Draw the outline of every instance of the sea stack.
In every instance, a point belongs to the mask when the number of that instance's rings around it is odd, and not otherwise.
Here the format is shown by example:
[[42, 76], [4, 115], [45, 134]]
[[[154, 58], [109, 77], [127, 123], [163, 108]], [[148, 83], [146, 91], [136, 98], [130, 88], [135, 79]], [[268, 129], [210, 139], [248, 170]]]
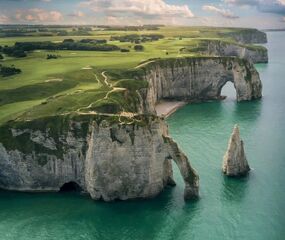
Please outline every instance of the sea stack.
[[222, 169], [225, 175], [232, 177], [237, 177], [245, 175], [250, 171], [250, 168], [247, 161], [244, 149], [244, 145], [242, 140], [240, 138], [240, 133], [238, 125], [235, 125], [231, 136], [228, 144], [228, 148], [224, 156]]

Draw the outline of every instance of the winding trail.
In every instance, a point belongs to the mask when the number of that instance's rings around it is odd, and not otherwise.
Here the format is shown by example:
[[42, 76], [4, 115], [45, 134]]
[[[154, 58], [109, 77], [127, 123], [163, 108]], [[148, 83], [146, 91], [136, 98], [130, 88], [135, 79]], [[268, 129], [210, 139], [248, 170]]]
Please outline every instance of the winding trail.
[[150, 61], [145, 62], [135, 67], [135, 69], [137, 69], [146, 65], [150, 63], [156, 62], [154, 60], [150, 60]]
[[[109, 98], [110, 94], [115, 93], [113, 92], [127, 91], [127, 88], [114, 87], [113, 84], [110, 83], [106, 74], [106, 71], [102, 71], [101, 74], [104, 80], [100, 80], [96, 73], [93, 74], [95, 78], [98, 83], [106, 86], [107, 87], [112, 88], [106, 94], [104, 98], [99, 99], [94, 102], [91, 103], [87, 106], [78, 108], [75, 112], [76, 113], [80, 115], [91, 115], [112, 116], [118, 116], [119, 118], [119, 122], [120, 124], [129, 125], [134, 123], [135, 122], [141, 122], [142, 120], [135, 119], [135, 117], [139, 115], [139, 114], [131, 112], [127, 112], [123, 107], [122, 110], [119, 114], [104, 113], [100, 113], [95, 111], [89, 110], [93, 107], [92, 106], [101, 101]], [[60, 115], [67, 115], [73, 112], [67, 112]], [[123, 121], [122, 118], [126, 118]], [[127, 118], [130, 121], [126, 121]], [[83, 110], [87, 110], [86, 112]], [[114, 99], [111, 100], [115, 101]], [[138, 91], [137, 92], [139, 95]]]

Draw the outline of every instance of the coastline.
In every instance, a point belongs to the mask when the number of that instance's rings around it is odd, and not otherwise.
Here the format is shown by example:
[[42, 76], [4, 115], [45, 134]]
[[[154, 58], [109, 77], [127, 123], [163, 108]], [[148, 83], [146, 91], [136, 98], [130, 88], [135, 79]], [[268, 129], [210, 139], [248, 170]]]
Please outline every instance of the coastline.
[[162, 101], [158, 103], [155, 108], [158, 116], [164, 118], [168, 118], [170, 116], [179, 109], [186, 105], [187, 103], [188, 102], [180, 101]]

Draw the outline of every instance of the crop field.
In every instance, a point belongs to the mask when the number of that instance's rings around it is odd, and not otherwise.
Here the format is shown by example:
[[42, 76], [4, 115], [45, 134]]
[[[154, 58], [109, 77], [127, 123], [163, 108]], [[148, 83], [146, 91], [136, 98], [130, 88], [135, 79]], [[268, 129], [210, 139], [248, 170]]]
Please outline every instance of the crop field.
[[[240, 29], [206, 28], [190, 27], [160, 27], [154, 30], [141, 29], [137, 30], [95, 28], [86, 35], [62, 36], [54, 35], [43, 36], [35, 32], [28, 36], [0, 36], [0, 54], [4, 57], [0, 61], [0, 65], [8, 68], [3, 70], [3, 75], [0, 76], [0, 125], [12, 119], [22, 119], [29, 120], [37, 118], [62, 114], [91, 112], [96, 113], [136, 113], [135, 103], [138, 99], [137, 90], [147, 87], [147, 83], [142, 79], [133, 77], [141, 71], [140, 67], [146, 65], [151, 59], [162, 58], [173, 58], [197, 56], [204, 55], [199, 51], [201, 41], [207, 39], [221, 39], [229, 41], [233, 41], [226, 33], [240, 31]], [[111, 51], [89, 50], [81, 50], [82, 47], [95, 47], [89, 42], [93, 40], [104, 40], [106, 47], [119, 48]], [[16, 43], [30, 43], [32, 47], [27, 51], [21, 52], [26, 56], [21, 56], [8, 52], [9, 48], [13, 49]], [[33, 43], [49, 42], [52, 49], [33, 49]], [[141, 39], [116, 40], [119, 36], [125, 38], [130, 35], [137, 36]], [[89, 39], [87, 45], [80, 43], [85, 39]], [[180, 50], [186, 48], [191, 50], [186, 53]], [[70, 45], [59, 45], [66, 41]], [[72, 29], [67, 29], [67, 33], [72, 33]], [[15, 69], [19, 69], [20, 73], [16, 73]], [[79, 41], [81, 49], [77, 47]], [[160, 35], [157, 39], [155, 35]], [[8, 72], [6, 76], [4, 70]], [[137, 45], [141, 47], [136, 49]], [[144, 35], [146, 39], [142, 39]]]

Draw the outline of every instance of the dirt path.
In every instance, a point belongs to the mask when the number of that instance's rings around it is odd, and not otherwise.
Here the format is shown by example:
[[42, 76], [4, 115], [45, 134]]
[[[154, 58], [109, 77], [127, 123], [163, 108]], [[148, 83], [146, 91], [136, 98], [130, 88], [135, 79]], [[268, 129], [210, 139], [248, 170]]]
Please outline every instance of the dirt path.
[[139, 65], [134, 68], [137, 69], [146, 65], [150, 63], [155, 62], [154, 60], [150, 60], [152, 61], [148, 61]]

